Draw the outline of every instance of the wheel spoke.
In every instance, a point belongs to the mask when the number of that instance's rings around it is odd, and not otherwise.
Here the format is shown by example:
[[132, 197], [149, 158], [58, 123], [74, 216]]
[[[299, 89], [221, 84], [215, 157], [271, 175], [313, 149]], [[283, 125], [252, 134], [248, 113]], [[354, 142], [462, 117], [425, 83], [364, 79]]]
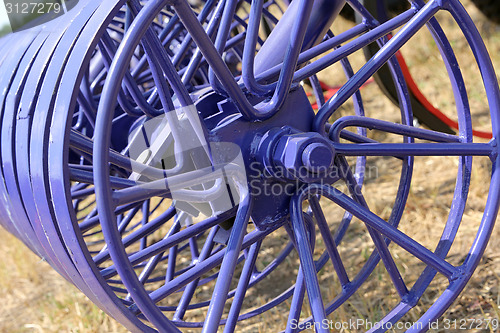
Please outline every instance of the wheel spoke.
[[337, 154], [347, 156], [392, 156], [396, 157], [415, 156], [491, 156], [495, 149], [491, 144], [485, 143], [368, 143], [354, 144], [334, 143], [333, 146]]
[[[144, 226], [149, 222], [150, 214], [149, 216], [150, 208], [150, 200], [145, 200], [142, 206], [142, 216], [141, 225]], [[147, 237], [143, 237], [141, 240], [140, 248], [141, 250], [147, 247]], [[125, 230], [125, 228], [122, 229]]]
[[[157, 230], [161, 227], [167, 222], [174, 217], [175, 213], [175, 207], [171, 206], [170, 208], [144, 226], [134, 231], [122, 239], [123, 246], [126, 247], [138, 241], [144, 237], [151, 234]], [[97, 265], [105, 261], [110, 258], [109, 250], [107, 249], [93, 258]], [[102, 271], [102, 275], [106, 277], [109, 273], [109, 277], [113, 276], [117, 274], [116, 268], [114, 266], [110, 266]], [[158, 251], [158, 252], [146, 257], [141, 260], [132, 264], [135, 265], [163, 251]], [[139, 252], [139, 253], [148, 252], [149, 247]]]
[[[80, 182], [78, 183], [94, 184], [94, 180], [93, 173], [88, 171], [83, 170], [74, 168], [70, 168], [70, 180], [73, 181]], [[138, 184], [134, 181], [114, 176], [110, 176], [109, 179], [110, 179], [111, 187], [115, 189], [122, 189], [132, 187]], [[82, 195], [82, 193], [89, 193], [89, 194], [93, 193], [93, 189], [89, 189], [84, 192], [75, 193], [75, 195]]]
[[329, 138], [335, 142], [339, 142], [339, 137], [341, 137], [346, 127], [365, 127], [373, 130], [377, 130], [390, 133], [399, 134], [403, 136], [410, 137], [417, 139], [448, 143], [460, 143], [461, 141], [459, 136], [453, 135], [431, 130], [380, 120], [366, 117], [356, 116], [347, 116], [339, 119], [329, 128]]
[[[79, 200], [95, 194], [95, 190], [94, 186], [89, 188], [78, 190], [72, 190], [71, 193], [71, 199], [74, 200]], [[88, 185], [88, 183], [84, 183], [87, 185]]]
[[[130, 255], [129, 259], [132, 265], [136, 265], [162, 252], [164, 252], [173, 246], [189, 239], [212, 227], [225, 221], [234, 214], [234, 209], [229, 211], [195, 224], [156, 243], [151, 245], [147, 248]], [[143, 237], [155, 231], [160, 226], [172, 218], [175, 214], [175, 208], [172, 207], [168, 213], [164, 213], [160, 216], [146, 225], [123, 238], [123, 243], [125, 247], [139, 240]], [[109, 278], [117, 274], [116, 267], [110, 266], [101, 272], [105, 278]], [[102, 256], [99, 256], [98, 260], [103, 260]]]
[[[303, 273], [310, 306], [313, 317], [316, 322], [323, 322], [326, 320], [326, 316], [315, 265], [311, 245], [307, 235], [309, 234], [305, 227], [305, 222], [302, 209], [302, 200], [292, 200], [291, 205], [291, 220], [294, 233], [297, 250], [299, 254], [301, 266]], [[316, 331], [324, 333], [329, 331], [323, 327], [321, 327]]]
[[299, 322], [303, 303], [305, 295], [305, 287], [304, 276], [301, 265], [298, 272], [291, 304], [290, 311], [288, 317], [287, 325], [285, 331], [287, 333], [294, 333], [298, 331], [297, 328], [293, 329], [291, 328], [291, 324]]
[[313, 184], [309, 186], [308, 191], [316, 194], [320, 194], [327, 197], [344, 209], [350, 212], [366, 224], [394, 242], [423, 262], [432, 267], [445, 276], [449, 278], [457, 272], [457, 268], [435, 254], [413, 239], [385, 221], [381, 218], [360, 204], [338, 190], [329, 186], [324, 186]]
[[[174, 314], [174, 320], [182, 320], [194, 294], [200, 282], [200, 278], [197, 278], [187, 286], [183, 294]], [[212, 228], [204, 245], [200, 254], [198, 262], [201, 262], [209, 258], [212, 253], [214, 245], [214, 238], [219, 228], [218, 226]], [[192, 240], [193, 238], [189, 239]]]
[[[226, 249], [217, 252], [212, 255], [206, 260], [199, 262], [191, 269], [179, 275], [174, 279], [156, 290], [150, 293], [150, 297], [154, 302], [158, 302], [167, 297], [174, 292], [181, 289], [189, 283], [200, 277], [221, 263], [226, 253]], [[247, 248], [256, 242], [261, 240], [282, 226], [283, 222], [265, 231], [254, 231], [246, 235], [243, 240], [242, 249], [246, 249]], [[138, 311], [137, 305], [132, 305], [130, 309], [134, 312]], [[219, 221], [220, 224], [223, 221]]]
[[[161, 252], [148, 260], [148, 261], [141, 272], [138, 277], [139, 281], [143, 284], [145, 283], [159, 263], [160, 263], [163, 256], [164, 252]], [[175, 233], [180, 229], [180, 225], [179, 221], [176, 221], [167, 234], [164, 239], [170, 236]], [[130, 300], [132, 295], [128, 294], [125, 300]], [[171, 254], [170, 252], [168, 259], [170, 265]], [[175, 254], [173, 258], [175, 263]]]
[[[175, 190], [175, 195], [176, 199], [188, 201], [199, 202], [200, 198], [204, 201], [211, 201], [227, 191], [225, 186], [222, 186], [222, 179], [227, 177], [237, 181], [244, 171], [238, 165], [230, 164], [223, 164], [221, 165], [210, 166], [200, 169], [170, 176], [163, 174], [155, 180], [148, 182], [144, 182], [134, 186], [115, 191], [112, 193], [114, 204], [121, 205], [141, 201], [158, 196], [166, 196], [171, 195]], [[190, 190], [186, 189], [196, 186], [201, 185], [215, 180], [215, 184], [211, 188], [204, 190]]]
[[254, 270], [257, 257], [259, 253], [262, 242], [260, 241], [251, 246], [247, 256], [245, 262], [238, 284], [230, 310], [226, 322], [224, 330], [225, 333], [229, 333], [234, 332], [236, 325], [241, 309], [246, 292], [248, 288], [251, 277]]
[[[395, 55], [408, 40], [412, 38], [419, 29], [427, 23], [429, 19], [433, 17], [441, 8], [437, 1], [431, 1], [415, 15], [408, 22], [400, 31], [383, 46], [377, 54], [373, 57], [355, 74], [347, 82], [318, 112], [317, 116], [314, 121], [314, 130], [324, 133], [324, 125], [333, 113], [351, 97], [371, 77], [392, 57]], [[312, 73], [303, 73], [307, 78]]]
[[349, 283], [349, 279], [346, 271], [337, 248], [337, 245], [333, 239], [328, 226], [327, 222], [325, 218], [322, 210], [319, 203], [318, 198], [312, 196], [309, 200], [310, 206], [314, 216], [316, 219], [320, 232], [325, 243], [325, 246], [341, 284], [343, 287]]
[[180, 101], [182, 106], [188, 106], [192, 104], [192, 100], [182, 82], [166, 50], [161, 41], [151, 28], [148, 28], [145, 35], [144, 44], [148, 46], [150, 52], [152, 57], [161, 68], [165, 75], [172, 89], [177, 97]]
[[[166, 273], [165, 280], [165, 284], [173, 279], [175, 275], [175, 271], [176, 261], [178, 253], [178, 246], [176, 245], [169, 249], [168, 260]], [[160, 252], [163, 253], [165, 252]]]
[[217, 330], [228, 295], [231, 282], [238, 259], [244, 237], [250, 217], [252, 209], [252, 201], [249, 196], [246, 196], [241, 203], [233, 225], [224, 257], [217, 281], [215, 287], [213, 296], [210, 303], [207, 316], [202, 332], [205, 333], [214, 332]]
[[[79, 222], [79, 227], [82, 233], [84, 233], [99, 225], [100, 224], [100, 220], [98, 215], [97, 214], [97, 207], [95, 207], [85, 218], [80, 224]], [[133, 203], [135, 204], [126, 205], [116, 208], [114, 212], [116, 216], [120, 215], [140, 205], [142, 203]]]
[[[140, 110], [152, 117], [157, 116], [162, 114], [162, 111], [154, 109], [144, 98], [142, 94], [139, 90], [138, 85], [128, 70], [125, 74], [125, 85], [128, 91], [131, 95], [133, 99], [136, 103]], [[116, 52], [116, 48], [110, 39], [109, 35], [105, 34], [103, 37], [103, 41], [104, 47], [102, 47], [102, 53], [107, 61], [105, 62], [108, 68], [111, 66], [112, 59], [115, 57]], [[132, 108], [126, 100], [122, 91], [120, 94], [119, 100], [123, 106], [127, 109], [131, 110]], [[131, 114], [140, 115], [135, 109]]]
[[[183, 83], [186, 84], [190, 82], [200, 66], [203, 56], [199, 47], [197, 47], [192, 58], [189, 63], [185, 68], [182, 78]], [[217, 6], [214, 10], [214, 14], [210, 20], [207, 25], [206, 32], [209, 37], [214, 40], [216, 32], [219, 26], [223, 8], [225, 3], [222, 1], [217, 4]]]
[[[323, 42], [316, 46], [301, 53], [298, 63], [302, 65], [308, 62], [314, 58], [326, 52], [336, 48], [328, 57], [323, 57], [309, 65], [305, 66], [301, 71], [297, 71], [294, 76], [294, 82], [299, 82], [301, 77], [310, 77], [307, 73], [312, 72], [316, 73], [326, 68], [350, 55], [391, 32], [395, 29], [408, 22], [414, 15], [414, 11], [407, 11], [373, 29], [367, 32], [369, 30], [366, 24], [360, 24], [338, 35]], [[280, 71], [283, 64], [281, 63], [257, 76], [257, 82], [266, 81], [276, 78]], [[366, 33], [357, 38], [361, 33]], [[347, 42], [355, 37], [355, 40]], [[346, 45], [339, 46], [344, 43]]]
[[[145, 176], [150, 177], [153, 179], [160, 179], [167, 175], [169, 175], [168, 170], [161, 169], [149, 166], [138, 162], [112, 149], [109, 149], [109, 162], [113, 165], [121, 169], [131, 172], [141, 170], [141, 174]], [[89, 156], [93, 156], [93, 140], [76, 131], [72, 130], [70, 134], [70, 147], [75, 150]]]
[[[386, 269], [390, 276], [397, 291], [401, 298], [403, 298], [408, 294], [408, 290], [397, 267], [385, 241], [379, 233], [371, 227], [367, 225], [368, 231], [383, 262]], [[343, 173], [347, 176], [345, 180], [351, 194], [355, 201], [357, 202], [367, 209], [369, 209], [367, 202], [362, 194], [361, 189], [354, 177], [345, 158], [338, 158], [343, 169]]]

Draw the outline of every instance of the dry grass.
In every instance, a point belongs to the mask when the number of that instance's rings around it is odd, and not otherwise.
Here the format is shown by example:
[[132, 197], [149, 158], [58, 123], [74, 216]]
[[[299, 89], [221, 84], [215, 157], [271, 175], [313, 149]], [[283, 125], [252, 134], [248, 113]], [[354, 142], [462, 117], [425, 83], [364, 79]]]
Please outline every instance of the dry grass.
[[[0, 252], [2, 256], [0, 263], [0, 332], [123, 332], [126, 330], [98, 309], [77, 290], [8, 233], [0, 231]], [[412, 188], [400, 229], [431, 249], [435, 247], [447, 216], [453, 195], [454, 183], [457, 173], [457, 158], [416, 158]], [[479, 267], [466, 288], [444, 316], [449, 319], [500, 318], [500, 256], [497, 250], [500, 245], [500, 230], [497, 226]], [[442, 67], [435, 45], [428, 41], [428, 35], [421, 33], [414, 39], [419, 48], [406, 47], [403, 51], [419, 86], [434, 104], [454, 118], [451, 90], [446, 87], [446, 74]], [[375, 322], [397, 302], [387, 275], [380, 264], [365, 285], [342, 307], [331, 316], [331, 320], [342, 321], [360, 317]], [[460, 263], [469, 249], [483, 211], [490, 169], [487, 160], [478, 158], [474, 163], [468, 206], [459, 233], [448, 258], [454, 264]], [[368, 164], [373, 173], [367, 179], [364, 191], [371, 209], [385, 219], [389, 217], [396, 193], [401, 165], [389, 158], [369, 158]], [[484, 92], [477, 83], [478, 75], [470, 65], [471, 55], [462, 47], [466, 44], [444, 14], [441, 20], [454, 47], [460, 50], [460, 59], [467, 81], [475, 128], [487, 130], [487, 106], [484, 101]], [[354, 275], [366, 261], [373, 248], [366, 232], [359, 221], [354, 221], [339, 250], [349, 272]], [[280, 293], [287, 280], [293, 281], [296, 271], [296, 256], [292, 256], [278, 272], [257, 288], [252, 289], [247, 298], [253, 307], [262, 304], [269, 297]], [[368, 115], [391, 121], [398, 121], [397, 111], [387, 99], [383, 98], [374, 84], [362, 90]], [[500, 68], [500, 28], [488, 23], [467, 0], [466, 6], [483, 34], [495, 64]], [[423, 266], [399, 247], [391, 246], [391, 250], [405, 281], [411, 286]], [[245, 332], [271, 332], [283, 327], [287, 317], [277, 308], [262, 318], [242, 326]], [[416, 320], [443, 291], [447, 281], [438, 277], [422, 298], [422, 302], [403, 319], [410, 321]], [[322, 291], [325, 297], [332, 298], [340, 288], [329, 266], [319, 274], [324, 287]], [[322, 201], [329, 224], [336, 225], [343, 212], [337, 207]], [[320, 78], [330, 84], [342, 83], [339, 68], [335, 67], [320, 73]], [[265, 249], [271, 259], [286, 235], [282, 234], [266, 241]], [[351, 59], [355, 68], [360, 68], [364, 58], [358, 54]], [[341, 110], [342, 114], [352, 114], [352, 104], [348, 103]], [[381, 138], [380, 133], [371, 133], [379, 140], [391, 141], [397, 139], [389, 136]]]
[[80, 291], [57, 274], [49, 265], [27, 249], [20, 241], [1, 229], [0, 238], [0, 252], [2, 256], [0, 263], [0, 332], [12, 333], [21, 332], [126, 332], [122, 326], [105, 314], [90, 301]]

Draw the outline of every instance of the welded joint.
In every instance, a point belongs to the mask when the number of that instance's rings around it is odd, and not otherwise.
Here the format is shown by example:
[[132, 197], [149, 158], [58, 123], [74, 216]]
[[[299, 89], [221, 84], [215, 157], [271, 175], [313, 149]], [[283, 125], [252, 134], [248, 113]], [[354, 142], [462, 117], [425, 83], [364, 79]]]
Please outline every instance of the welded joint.
[[492, 149], [492, 151], [489, 157], [493, 163], [497, 158], [498, 156], [498, 148], [499, 150], [498, 144], [496, 138], [494, 138], [488, 143], [491, 145]]

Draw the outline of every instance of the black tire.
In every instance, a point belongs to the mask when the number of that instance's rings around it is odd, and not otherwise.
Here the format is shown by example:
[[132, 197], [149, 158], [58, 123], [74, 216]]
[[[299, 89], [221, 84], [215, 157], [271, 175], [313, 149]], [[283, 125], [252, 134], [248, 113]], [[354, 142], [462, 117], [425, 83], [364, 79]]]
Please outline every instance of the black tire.
[[495, 23], [500, 24], [500, 1], [496, 0], [472, 0], [472, 1], [481, 12], [490, 20]]

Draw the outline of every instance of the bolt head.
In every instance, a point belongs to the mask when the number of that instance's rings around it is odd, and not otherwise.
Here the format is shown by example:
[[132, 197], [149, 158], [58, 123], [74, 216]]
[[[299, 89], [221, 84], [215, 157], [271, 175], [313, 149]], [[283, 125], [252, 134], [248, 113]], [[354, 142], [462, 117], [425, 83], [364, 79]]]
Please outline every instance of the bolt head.
[[302, 160], [303, 166], [313, 173], [320, 173], [327, 172], [331, 166], [333, 162], [334, 156], [334, 151], [332, 147], [324, 143], [320, 143], [316, 142], [308, 145], [304, 150], [302, 154]]
[[333, 163], [334, 155], [334, 149], [325, 139], [318, 134], [302, 133], [287, 135], [280, 138], [276, 146], [273, 157], [275, 168], [280, 171], [285, 171], [285, 178], [294, 179], [298, 177], [302, 179], [311, 176], [315, 177], [319, 176], [322, 177], [328, 173]]
[[304, 148], [307, 144], [307, 139], [299, 135], [287, 135], [280, 138], [276, 147], [276, 149], [273, 157], [275, 164], [289, 170], [295, 170], [302, 164], [300, 160], [300, 153]]

